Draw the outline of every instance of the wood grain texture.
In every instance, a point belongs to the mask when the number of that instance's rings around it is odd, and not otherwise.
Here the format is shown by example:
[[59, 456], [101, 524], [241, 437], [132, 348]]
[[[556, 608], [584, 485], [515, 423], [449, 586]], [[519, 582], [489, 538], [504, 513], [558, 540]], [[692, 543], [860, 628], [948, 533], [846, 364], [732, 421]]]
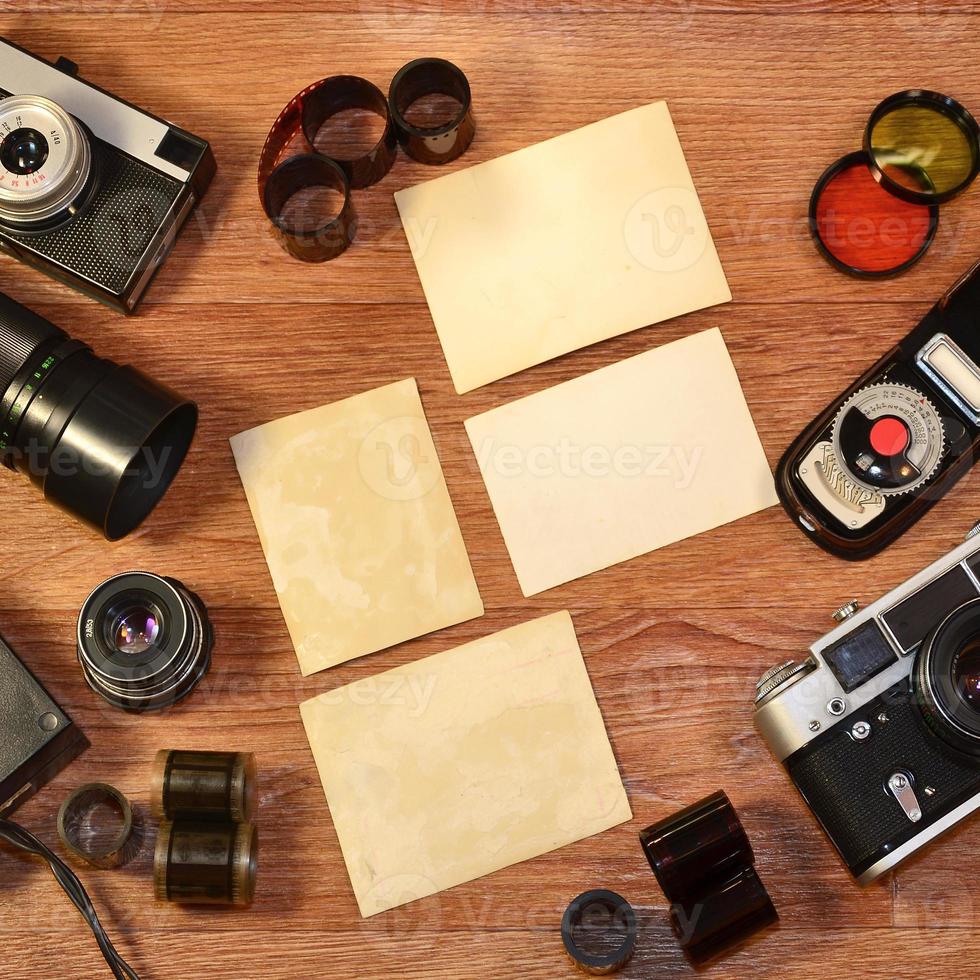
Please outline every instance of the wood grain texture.
[[[751, 726], [751, 695], [763, 668], [800, 653], [829, 626], [828, 611], [853, 596], [872, 599], [955, 544], [980, 511], [980, 477], [975, 473], [884, 556], [853, 566], [816, 551], [777, 508], [533, 598], [522, 599], [461, 422], [470, 415], [712, 325], [722, 327], [771, 463], [806, 421], [911, 325], [980, 252], [976, 191], [944, 208], [939, 241], [921, 265], [898, 281], [872, 284], [849, 281], [821, 263], [803, 226], [810, 189], [823, 167], [860, 144], [863, 122], [880, 97], [910, 85], [937, 88], [980, 107], [976, 49], [980, 4], [881, 0], [805, 0], [698, 2], [478, 0], [474, 3], [349, 0], [327, 5], [307, 0], [7, 0], [0, 7], [0, 33], [48, 58], [66, 54], [92, 81], [212, 139], [221, 172], [136, 319], [125, 320], [13, 263], [0, 262], [0, 287], [90, 342], [104, 355], [130, 360], [199, 399], [203, 415], [199, 438], [178, 481], [146, 528], [113, 547], [87, 535], [8, 474], [0, 498], [0, 629], [90, 735], [91, 750], [18, 814], [22, 821], [53, 843], [57, 807], [70, 788], [93, 778], [112, 782], [146, 809], [150, 761], [161, 746], [255, 750], [260, 762], [262, 857], [257, 905], [243, 914], [161, 907], [153, 902], [149, 850], [122, 871], [82, 873], [120, 949], [145, 978], [395, 978], [574, 977], [557, 938], [561, 912], [577, 892], [602, 885], [622, 892], [641, 913], [641, 943], [627, 979], [692, 976], [667, 927], [664, 900], [637, 846], [638, 829], [721, 786], [741, 810], [782, 925], [712, 968], [712, 977], [975, 977], [977, 902], [969, 863], [974, 829], [964, 826], [876, 886], [857, 888]], [[459, 398], [452, 387], [393, 204], [392, 191], [434, 175], [403, 157], [384, 183], [357, 195], [363, 233], [342, 260], [314, 268], [290, 261], [271, 240], [258, 209], [253, 168], [268, 126], [285, 100], [318, 76], [353, 71], [381, 84], [410, 57], [432, 53], [455, 59], [471, 76], [480, 130], [460, 168], [654, 99], [667, 98], [736, 301], [604, 343]], [[360, 920], [297, 710], [305, 698], [551, 611], [570, 609], [635, 812], [634, 824], [368, 921]], [[304, 680], [299, 675], [226, 440], [233, 432], [410, 375], [416, 376], [487, 611], [485, 617]], [[213, 672], [184, 708], [137, 720], [104, 707], [83, 686], [73, 651], [74, 620], [83, 597], [103, 578], [136, 566], [180, 577], [210, 604], [218, 637]], [[105, 966], [81, 922], [43, 869], [5, 851], [0, 856], [0, 970], [5, 978], [106, 976]]]

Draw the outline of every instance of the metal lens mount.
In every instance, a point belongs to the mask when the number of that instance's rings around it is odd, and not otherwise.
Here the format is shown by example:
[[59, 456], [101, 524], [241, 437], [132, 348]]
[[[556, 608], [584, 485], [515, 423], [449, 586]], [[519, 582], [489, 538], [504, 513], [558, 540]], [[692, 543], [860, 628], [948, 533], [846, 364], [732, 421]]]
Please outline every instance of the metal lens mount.
[[[88, 136], [79, 123], [55, 102], [41, 96], [21, 95], [0, 99], [0, 223], [21, 232], [46, 230], [70, 219], [83, 202], [93, 174], [93, 156]], [[34, 151], [26, 157], [16, 151], [20, 145], [31, 145]]]

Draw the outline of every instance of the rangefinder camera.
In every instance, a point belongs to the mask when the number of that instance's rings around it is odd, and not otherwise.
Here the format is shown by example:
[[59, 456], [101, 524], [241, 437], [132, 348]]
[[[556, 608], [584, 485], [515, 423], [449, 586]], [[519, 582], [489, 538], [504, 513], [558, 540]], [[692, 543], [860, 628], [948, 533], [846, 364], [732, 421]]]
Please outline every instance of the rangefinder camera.
[[128, 314], [134, 311], [195, 205], [205, 193], [216, 170], [210, 144], [78, 78], [78, 67], [63, 58], [53, 65], [0, 37], [0, 250]]
[[975, 463], [980, 453], [980, 264], [953, 286], [911, 332], [828, 406], [789, 447], [777, 467], [776, 483], [781, 502], [798, 527], [825, 550], [848, 559], [864, 559], [882, 550], [929, 510]]
[[980, 523], [962, 545], [861, 611], [855, 600], [833, 614], [839, 625], [812, 646], [809, 658], [776, 666], [759, 680], [755, 708], [756, 726], [860, 884], [868, 884], [980, 808]]

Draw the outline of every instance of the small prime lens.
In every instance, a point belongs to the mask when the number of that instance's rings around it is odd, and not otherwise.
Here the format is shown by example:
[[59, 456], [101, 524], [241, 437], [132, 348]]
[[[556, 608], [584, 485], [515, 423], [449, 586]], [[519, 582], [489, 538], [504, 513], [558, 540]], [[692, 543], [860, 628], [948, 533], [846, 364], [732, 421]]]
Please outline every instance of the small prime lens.
[[6, 170], [18, 175], [29, 175], [39, 171], [48, 158], [49, 148], [48, 142], [42, 134], [33, 128], [20, 128], [7, 135], [0, 146], [0, 162]]
[[181, 466], [194, 435], [198, 414], [194, 403], [136, 370], [96, 356], [88, 347], [43, 318], [0, 293], [0, 461], [9, 468], [26, 474], [50, 501], [113, 540], [124, 537], [141, 524], [163, 496]]
[[974, 599], [954, 609], [924, 641], [918, 655], [914, 675], [914, 689], [918, 706], [931, 730], [949, 746], [961, 754], [980, 760], [980, 599]]
[[213, 633], [205, 606], [200, 598], [176, 580], [139, 571], [114, 576], [95, 589], [83, 604], [78, 621], [78, 657], [88, 685], [113, 706], [137, 713], [170, 707], [190, 694], [210, 668]]

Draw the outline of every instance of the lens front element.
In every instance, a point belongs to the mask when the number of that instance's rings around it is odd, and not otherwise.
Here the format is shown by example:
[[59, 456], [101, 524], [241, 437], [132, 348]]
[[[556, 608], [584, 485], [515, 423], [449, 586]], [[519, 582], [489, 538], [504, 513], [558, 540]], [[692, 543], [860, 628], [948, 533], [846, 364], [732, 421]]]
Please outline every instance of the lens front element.
[[6, 136], [0, 146], [0, 162], [6, 170], [18, 175], [27, 175], [35, 173], [45, 164], [49, 153], [49, 145], [44, 136], [35, 129], [21, 128]]
[[140, 600], [128, 603], [119, 611], [106, 620], [107, 624], [111, 624], [111, 643], [116, 651], [130, 657], [145, 653], [156, 646], [161, 635], [162, 614], [157, 606], [149, 601]]

